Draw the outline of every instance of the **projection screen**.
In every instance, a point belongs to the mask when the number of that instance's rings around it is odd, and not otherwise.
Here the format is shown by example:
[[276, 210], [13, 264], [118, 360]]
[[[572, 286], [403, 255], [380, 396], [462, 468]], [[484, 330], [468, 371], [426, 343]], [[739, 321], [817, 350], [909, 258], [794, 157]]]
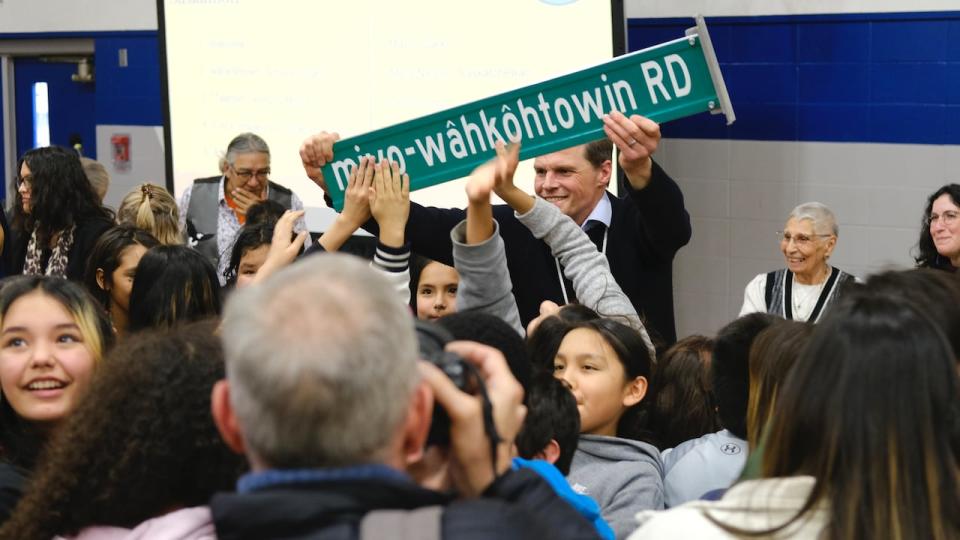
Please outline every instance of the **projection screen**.
[[[623, 0], [491, 0], [476, 2], [433, 0], [335, 2], [323, 0], [158, 0], [162, 61], [166, 99], [166, 137], [168, 185], [177, 197], [197, 178], [218, 175], [218, 162], [232, 136], [245, 131], [256, 132], [270, 144], [272, 158], [272, 180], [295, 190], [308, 208], [308, 226], [321, 231], [333, 214], [324, 204], [321, 191], [303, 173], [297, 152], [303, 139], [313, 132], [335, 131], [345, 138], [596, 64], [624, 51]], [[465, 206], [462, 180], [413, 193], [413, 200], [430, 205]], [[532, 190], [532, 162], [521, 163], [518, 184]]]

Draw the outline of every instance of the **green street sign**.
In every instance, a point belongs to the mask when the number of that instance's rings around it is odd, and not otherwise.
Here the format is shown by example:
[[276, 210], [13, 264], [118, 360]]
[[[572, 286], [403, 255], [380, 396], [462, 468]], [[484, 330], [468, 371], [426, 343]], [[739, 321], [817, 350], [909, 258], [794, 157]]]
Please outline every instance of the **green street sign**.
[[707, 111], [725, 115], [728, 125], [735, 117], [704, 20], [698, 15], [696, 26], [687, 30], [685, 37], [622, 56], [586, 69], [337, 142], [334, 146], [335, 160], [322, 168], [329, 193], [337, 210], [341, 210], [350, 170], [365, 156], [396, 161], [409, 176], [412, 191], [466, 176], [476, 167], [493, 157], [497, 140], [522, 142], [520, 158], [527, 159], [604, 138], [602, 116], [616, 109], [626, 115], [639, 114], [658, 122], [664, 122]]

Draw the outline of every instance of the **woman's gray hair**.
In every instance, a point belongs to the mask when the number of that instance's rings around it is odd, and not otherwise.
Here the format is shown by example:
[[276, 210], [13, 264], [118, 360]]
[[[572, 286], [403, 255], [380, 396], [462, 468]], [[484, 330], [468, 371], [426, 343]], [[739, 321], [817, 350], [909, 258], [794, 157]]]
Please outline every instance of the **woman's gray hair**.
[[788, 216], [788, 220], [793, 219], [799, 221], [804, 219], [813, 221], [814, 231], [818, 234], [831, 234], [838, 237], [839, 227], [835, 215], [828, 206], [822, 203], [813, 201], [800, 204], [793, 209]]
[[101, 163], [89, 158], [80, 156], [80, 159], [85, 175], [93, 187], [101, 202], [102, 202], [108, 190], [110, 182], [110, 177], [105, 167]]
[[234, 165], [236, 155], [248, 153], [266, 153], [269, 157], [270, 151], [268, 145], [262, 138], [253, 133], [247, 132], [238, 135], [232, 139], [228, 146], [225, 154], [223, 160], [230, 165]]
[[409, 401], [420, 379], [417, 367], [418, 351], [413, 319], [386, 279], [356, 257], [340, 254], [324, 254], [293, 264], [261, 284], [234, 292], [225, 309], [222, 334], [226, 355], [226, 372], [230, 387], [230, 397], [249, 449], [269, 466], [284, 469], [346, 466], [381, 461], [389, 450], [390, 442], [406, 415]]

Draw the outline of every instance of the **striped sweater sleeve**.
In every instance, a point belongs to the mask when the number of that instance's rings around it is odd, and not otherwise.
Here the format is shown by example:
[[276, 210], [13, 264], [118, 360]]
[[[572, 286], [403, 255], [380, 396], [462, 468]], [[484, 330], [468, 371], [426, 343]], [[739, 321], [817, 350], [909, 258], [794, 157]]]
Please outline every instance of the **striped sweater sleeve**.
[[371, 265], [375, 269], [381, 272], [393, 285], [401, 301], [408, 305], [410, 301], [410, 291], [409, 286], [410, 276], [409, 265], [411, 252], [409, 242], [400, 248], [390, 247], [378, 242]]

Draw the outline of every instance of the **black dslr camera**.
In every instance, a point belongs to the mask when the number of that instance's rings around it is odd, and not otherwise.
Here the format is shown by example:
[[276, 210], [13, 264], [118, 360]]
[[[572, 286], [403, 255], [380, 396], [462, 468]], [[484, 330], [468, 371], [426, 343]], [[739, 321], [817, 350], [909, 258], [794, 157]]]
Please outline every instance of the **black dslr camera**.
[[[438, 367], [460, 390], [473, 394], [480, 382], [477, 378], [475, 370], [459, 355], [444, 350], [446, 344], [455, 338], [444, 328], [436, 324], [418, 320], [415, 323], [419, 347], [420, 357]], [[427, 445], [449, 445], [450, 421], [445, 409], [437, 402], [434, 407], [433, 418], [427, 440]]]

